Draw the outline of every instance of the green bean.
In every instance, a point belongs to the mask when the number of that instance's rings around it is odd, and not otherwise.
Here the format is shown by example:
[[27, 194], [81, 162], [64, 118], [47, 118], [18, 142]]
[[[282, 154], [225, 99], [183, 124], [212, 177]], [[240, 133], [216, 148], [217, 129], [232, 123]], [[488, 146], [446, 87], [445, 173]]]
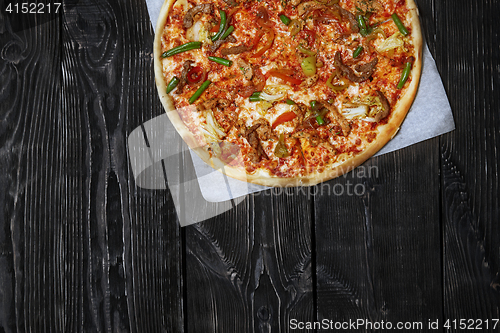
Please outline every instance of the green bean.
[[220, 23], [219, 30], [216, 35], [215, 34], [212, 38], [211, 37], [212, 41], [217, 41], [223, 34], [225, 30], [227, 21], [227, 15], [225, 11], [223, 10], [219, 10], [220, 15], [221, 19]]
[[198, 99], [201, 95], [208, 87], [211, 83], [211, 81], [210, 80], [206, 80], [197, 90], [189, 99], [189, 103], [192, 104]]
[[286, 158], [286, 157], [290, 156], [288, 150], [284, 141], [284, 134], [280, 134], [279, 140], [277, 144], [274, 152], [276, 157], [281, 158]]
[[396, 13], [395, 13], [391, 15], [392, 19], [398, 28], [401, 33], [405, 36], [407, 36], [409, 33], [405, 26], [404, 26], [402, 22]]
[[223, 58], [213, 56], [209, 56], [208, 59], [219, 64], [229, 67], [231, 66], [233, 62], [230, 60]]
[[362, 15], [358, 15], [357, 18], [357, 20], [361, 35], [366, 36], [368, 35], [368, 28], [366, 24], [366, 22], [363, 16]]
[[363, 51], [363, 47], [362, 46], [358, 46], [354, 52], [353, 54], [353, 58], [357, 58], [361, 53]]
[[317, 102], [318, 101], [314, 100], [310, 102], [310, 106], [313, 108], [316, 106]]
[[171, 92], [171, 91], [175, 89], [175, 87], [179, 84], [180, 80], [176, 77], [174, 76], [170, 81], [167, 86], [166, 91], [167, 94]]
[[201, 48], [202, 44], [202, 42], [197, 41], [199, 42], [189, 42], [173, 48], [165, 52], [161, 55], [163, 59], [164, 58], [169, 57], [180, 53], [195, 49], [197, 49]]
[[294, 101], [290, 99], [286, 99], [286, 104], [291, 105], [297, 104], [294, 102]]
[[412, 64], [411, 62], [407, 62], [405, 67], [403, 71], [399, 82], [397, 86], [397, 89], [401, 89], [405, 86], [404, 85], [408, 78], [411, 71]]
[[223, 40], [229, 36], [234, 30], [234, 26], [230, 26], [224, 33], [221, 37], [220, 39]]
[[289, 18], [285, 15], [281, 15], [279, 16], [281, 21], [282, 21], [282, 23], [288, 26], [291, 22], [291, 19]]
[[316, 118], [316, 120], [319, 126], [320, 124], [320, 126], [326, 123], [324, 121], [322, 117], [322, 116], [318, 115]]

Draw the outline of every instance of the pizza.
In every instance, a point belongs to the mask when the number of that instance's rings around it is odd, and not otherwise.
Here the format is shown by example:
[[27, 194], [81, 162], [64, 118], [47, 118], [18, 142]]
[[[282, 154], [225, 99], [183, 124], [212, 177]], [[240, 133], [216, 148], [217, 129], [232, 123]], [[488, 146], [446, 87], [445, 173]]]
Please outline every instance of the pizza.
[[167, 0], [161, 10], [154, 43], [154, 60], [156, 84], [161, 101], [173, 125], [188, 145], [209, 165], [236, 179], [268, 186], [309, 186], [334, 178], [354, 169], [378, 151], [396, 134], [416, 95], [421, 71], [422, 39], [416, 4], [411, 0]]

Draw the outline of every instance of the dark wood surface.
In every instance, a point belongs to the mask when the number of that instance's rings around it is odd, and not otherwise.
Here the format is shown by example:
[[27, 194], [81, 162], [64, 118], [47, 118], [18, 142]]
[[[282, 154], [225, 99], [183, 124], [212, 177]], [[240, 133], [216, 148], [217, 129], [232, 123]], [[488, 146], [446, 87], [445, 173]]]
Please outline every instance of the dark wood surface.
[[[491, 321], [500, 317], [500, 239], [499, 186], [500, 108], [498, 94], [500, 75], [499, 2], [494, 0], [417, 0], [426, 40], [434, 57], [451, 104], [457, 129], [451, 133], [369, 160], [362, 168], [378, 172], [369, 176], [353, 173], [329, 182], [328, 187], [363, 184], [364, 194], [338, 196], [318, 191], [321, 187], [277, 193], [270, 191], [252, 195], [232, 209], [199, 224], [181, 229], [173, 202], [176, 194], [167, 190], [145, 190], [135, 185], [127, 149], [127, 137], [136, 127], [163, 113], [154, 85], [152, 52], [153, 32], [144, 0], [68, 0], [59, 15], [15, 16], [4, 13], [7, 0], [1, 1], [0, 27], [0, 332], [313, 332], [317, 330], [292, 330], [289, 321], [316, 321], [327, 319], [337, 322], [365, 319], [375, 322], [421, 322], [424, 328], [408, 330], [415, 332], [461, 332], [458, 320], [483, 320], [481, 332], [500, 332], [500, 324], [493, 330]], [[193, 171], [189, 156], [183, 155], [178, 166], [186, 172]], [[458, 327], [444, 328], [446, 319], [455, 320]], [[385, 331], [360, 328], [352, 332]], [[438, 329], [428, 327], [439, 319]]]

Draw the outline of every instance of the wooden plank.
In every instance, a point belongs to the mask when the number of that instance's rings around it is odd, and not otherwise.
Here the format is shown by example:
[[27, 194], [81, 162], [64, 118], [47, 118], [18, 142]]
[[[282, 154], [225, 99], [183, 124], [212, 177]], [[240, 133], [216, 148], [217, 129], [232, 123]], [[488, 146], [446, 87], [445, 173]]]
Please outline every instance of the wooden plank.
[[[412, 331], [425, 331], [429, 320], [441, 319], [441, 279], [439, 209], [439, 191], [435, 186], [438, 182], [438, 140], [434, 139], [408, 148], [374, 158], [344, 177], [324, 184], [323, 189], [315, 199], [317, 299], [318, 320], [328, 319], [340, 323], [361, 319], [373, 323], [390, 323], [395, 326], [398, 322], [409, 323], [422, 323], [422, 327], [413, 327]], [[371, 326], [362, 325], [356, 328], [358, 332], [372, 331]]]
[[[61, 141], [63, 133], [58, 127], [61, 114], [60, 95], [61, 87], [59, 15], [41, 15], [39, 23], [21, 15], [9, 16], [2, 13], [0, 23], [0, 43], [1, 47], [0, 70], [2, 81], [0, 88], [0, 194], [0, 331], [5, 332], [32, 330], [43, 331], [55, 330], [65, 324], [63, 299], [73, 304], [78, 303], [76, 290], [66, 288], [71, 281], [78, 281], [78, 261], [70, 244], [58, 241], [65, 231], [72, 227], [70, 221], [80, 215], [79, 202], [74, 200], [73, 212], [64, 211], [67, 203], [65, 195], [70, 189], [70, 184], [76, 187], [81, 184], [76, 176], [65, 171], [58, 162], [60, 158], [65, 158], [72, 153], [67, 140]], [[65, 270], [54, 273], [66, 263]]]
[[[373, 322], [410, 322], [422, 323], [422, 328], [413, 331], [428, 331], [428, 320], [442, 320], [442, 302], [440, 244], [440, 221], [439, 190], [435, 187], [439, 182], [438, 140], [434, 139], [371, 160], [354, 173], [329, 183], [333, 190], [337, 185], [337, 194], [343, 188], [345, 193], [349, 187], [362, 186], [367, 190], [361, 195], [319, 195], [315, 200], [318, 297], [318, 319], [328, 318], [338, 322], [361, 319]], [[425, 33], [434, 27], [425, 17], [432, 7], [422, 1], [418, 2]], [[371, 331], [364, 326], [362, 331]]]
[[311, 214], [308, 194], [296, 190], [288, 190], [287, 194], [276, 195], [268, 191], [249, 196], [234, 208], [205, 222], [186, 227], [186, 269], [187, 329], [192, 332], [289, 332], [289, 321], [294, 318], [302, 321], [314, 319], [311, 271]]
[[143, 123], [163, 113], [155, 91], [152, 67], [152, 33], [145, 2], [103, 1], [97, 3], [90, 1], [80, 1], [75, 6], [66, 8], [64, 19], [64, 31], [63, 70], [66, 78], [64, 86], [67, 113], [82, 117], [79, 140], [86, 157], [82, 167], [86, 180], [83, 196], [88, 215], [84, 221], [83, 249], [81, 253], [83, 264], [82, 316], [80, 330], [155, 332], [162, 331], [183, 332], [182, 288], [181, 269], [182, 260], [180, 234], [170, 193], [164, 190], [147, 190], [136, 187], [127, 153], [127, 136]]
[[[498, 31], [493, 23], [500, 13], [500, 7], [497, 1], [464, 2], [460, 5], [451, 7], [436, 1], [431, 1], [435, 9], [432, 13], [432, 20], [449, 29], [435, 29], [435, 42], [436, 58], [455, 116], [456, 130], [441, 139], [442, 191], [443, 246], [444, 278], [444, 317], [450, 319], [478, 319], [485, 320], [498, 319], [500, 308], [499, 272], [500, 264], [499, 188], [498, 151], [500, 140], [498, 133], [500, 127], [499, 100], [496, 91], [499, 87], [498, 69], [500, 56]], [[459, 22], [473, 22], [480, 16], [482, 23], [464, 26]], [[484, 332], [499, 331], [492, 328], [480, 325]]]

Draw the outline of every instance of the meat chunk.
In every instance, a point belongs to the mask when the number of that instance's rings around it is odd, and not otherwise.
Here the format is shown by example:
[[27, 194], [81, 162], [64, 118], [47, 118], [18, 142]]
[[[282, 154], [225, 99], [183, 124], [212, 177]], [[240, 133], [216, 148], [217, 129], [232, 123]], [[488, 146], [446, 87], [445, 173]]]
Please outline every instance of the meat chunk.
[[343, 75], [347, 77], [350, 81], [358, 83], [364, 82], [364, 81], [368, 80], [375, 70], [379, 59], [375, 57], [371, 62], [364, 64], [360, 65], [356, 65], [356, 70], [361, 73], [359, 76], [355, 74], [354, 70], [349, 67], [342, 62], [341, 55], [340, 51], [337, 51], [334, 57], [335, 66], [339, 68]]
[[334, 8], [338, 9], [341, 15], [341, 17], [348, 20], [350, 25], [351, 32], [355, 33], [359, 32], [359, 29], [358, 24], [356, 20], [356, 17], [349, 11], [341, 7], [340, 5], [336, 4], [335, 3]]
[[252, 82], [254, 84], [256, 91], [262, 91], [266, 83], [267, 78], [263, 74], [260, 68], [261, 67], [255, 66], [252, 67], [253, 71], [253, 75]]
[[298, 103], [292, 106], [292, 111], [296, 113], [297, 117], [296, 118], [296, 122], [297, 124], [301, 124], [304, 118], [304, 117], [308, 110], [308, 107], [305, 105], [301, 103]]
[[188, 28], [189, 28], [193, 25], [194, 21], [194, 17], [198, 14], [203, 12], [204, 13], [209, 14], [213, 11], [213, 7], [212, 4], [201, 4], [189, 9], [184, 17], [183, 23], [183, 27], [187, 29]]
[[241, 88], [237, 89], [237, 92], [241, 97], [246, 98], [250, 97], [256, 90], [256, 89], [253, 83], [251, 81], [250, 84]]
[[221, 54], [225, 56], [231, 54], [238, 54], [249, 51], [251, 48], [243, 44], [240, 44], [240, 45], [228, 48], [221, 49]]
[[245, 127], [246, 121], [242, 118], [238, 118], [234, 126], [237, 130], [239, 134], [237, 135], [242, 136], [246, 136], [246, 129], [247, 131], [246, 125]]
[[181, 94], [185, 85], [186, 85], [187, 81], [187, 75], [190, 69], [191, 69], [191, 65], [194, 64], [194, 61], [190, 60], [186, 60], [183, 65], [183, 69], [181, 72], [179, 80], [179, 83], [175, 92], [177, 94]]
[[263, 159], [270, 159], [265, 152], [259, 139], [256, 131], [262, 124], [256, 124], [245, 131], [245, 136], [249, 144], [252, 148], [248, 155], [252, 163], [259, 163]]
[[244, 77], [248, 80], [252, 80], [253, 74], [253, 70], [251, 66], [244, 60], [240, 58], [239, 57], [236, 61], [237, 66], [239, 67], [242, 72]]
[[302, 122], [301, 128], [309, 129], [313, 128], [316, 129], [321, 126], [326, 125], [330, 123], [330, 121], [328, 118], [324, 118], [323, 120], [324, 124], [320, 125], [319, 125], [317, 120], [315, 116], [311, 116], [307, 118]]
[[377, 90], [376, 92], [378, 96], [383, 107], [383, 110], [375, 115], [375, 120], [378, 122], [388, 116], [388, 115], [390, 111], [390, 105], [387, 99], [383, 93], [381, 91]]
[[209, 109], [213, 109], [217, 104], [219, 99], [216, 97], [209, 99], [197, 105], [197, 109], [200, 111], [208, 110]]
[[373, 60], [368, 63], [363, 64], [359, 64], [355, 66], [355, 70], [358, 72], [363, 73], [370, 73], [370, 75], [374, 72], [376, 65], [378, 62], [378, 58], [374, 58]]
[[254, 126], [258, 124], [259, 125], [261, 125], [255, 129], [259, 137], [259, 139], [264, 141], [269, 139], [275, 137], [275, 136], [272, 131], [272, 128], [269, 123], [265, 118], [259, 118], [254, 122]]
[[346, 136], [349, 134], [351, 129], [349, 123], [345, 117], [341, 114], [335, 106], [330, 104], [326, 102], [325, 102], [323, 103], [322, 103], [330, 112], [334, 119], [341, 127], [343, 135]]
[[223, 44], [227, 42], [231, 43], [235, 43], [237, 41], [235, 37], [231, 35], [230, 35], [224, 39], [220, 39], [216, 41], [211, 45], [210, 44], [208, 48], [211, 53], [213, 53]]

